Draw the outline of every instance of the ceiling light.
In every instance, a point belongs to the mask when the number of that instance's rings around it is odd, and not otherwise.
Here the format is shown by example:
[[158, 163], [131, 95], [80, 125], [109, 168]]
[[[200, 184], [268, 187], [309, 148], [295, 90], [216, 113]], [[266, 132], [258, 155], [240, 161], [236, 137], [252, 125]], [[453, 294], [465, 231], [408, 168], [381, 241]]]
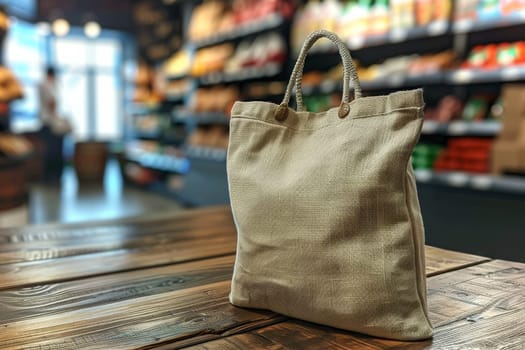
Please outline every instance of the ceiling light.
[[36, 24], [36, 28], [37, 34], [41, 36], [45, 36], [49, 35], [51, 31], [51, 27], [49, 23], [47, 22], [40, 22]]
[[70, 26], [68, 21], [62, 18], [61, 18], [54, 20], [52, 24], [52, 29], [54, 34], [59, 37], [64, 36], [68, 34], [70, 29]]
[[91, 38], [95, 38], [99, 36], [101, 32], [101, 29], [100, 24], [94, 21], [90, 21], [86, 23], [84, 27], [84, 32], [87, 37]]

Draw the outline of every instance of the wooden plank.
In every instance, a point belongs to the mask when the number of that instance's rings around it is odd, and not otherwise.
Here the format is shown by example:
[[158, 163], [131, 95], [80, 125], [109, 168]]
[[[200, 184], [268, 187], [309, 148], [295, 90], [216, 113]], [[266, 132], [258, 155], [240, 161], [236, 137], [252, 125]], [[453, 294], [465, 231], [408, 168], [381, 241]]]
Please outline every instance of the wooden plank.
[[[272, 313], [233, 307], [228, 302], [229, 285], [234, 255], [194, 262], [95, 277], [30, 288], [19, 288], [0, 292], [0, 329], [8, 331], [4, 336], [0, 335], [0, 344], [6, 344], [6, 348], [31, 347], [44, 347], [89, 348], [87, 341], [95, 348], [127, 349], [144, 346], [168, 349], [196, 344], [260, 328], [286, 320], [286, 318]], [[190, 299], [197, 294], [198, 299]]]
[[226, 219], [232, 220], [231, 213], [228, 207], [216, 207], [212, 210], [206, 210], [204, 209], [165, 213], [118, 220], [104, 221], [93, 223], [86, 223], [42, 225], [28, 226], [17, 228], [0, 229], [0, 243], [4, 244], [13, 243], [39, 241], [45, 241], [67, 239], [79, 239], [89, 237], [96, 235], [105, 235], [123, 232], [128, 233], [150, 231], [160, 227], [165, 229], [167, 226], [173, 229], [181, 229], [195, 227], [200, 227], [201, 223], [205, 225], [213, 220]]
[[435, 333], [433, 339], [417, 342], [404, 342], [375, 338], [355, 333], [343, 331], [295, 320], [290, 320], [270, 326], [196, 345], [189, 349], [244, 349], [255, 348], [280, 349], [417, 349], [522, 349], [525, 341], [525, 264], [505, 261], [492, 261], [467, 268], [446, 273], [429, 278], [428, 283], [429, 290], [428, 299], [430, 318], [435, 327]]
[[64, 242], [47, 241], [45, 242], [26, 242], [16, 244], [19, 249], [10, 249], [8, 248], [0, 249], [0, 265], [16, 263], [20, 262], [53, 259], [72, 256], [125, 249], [133, 249], [170, 244], [180, 241], [189, 240], [222, 237], [233, 237], [235, 229], [231, 223], [231, 218], [226, 221], [214, 221], [209, 223], [210, 226], [182, 229], [176, 229], [168, 227], [164, 227], [149, 231], [145, 230], [139, 233], [120, 232], [115, 234], [101, 235], [95, 235], [81, 239], [69, 239]]
[[[156, 289], [151, 285], [157, 283], [161, 284], [169, 282], [163, 278], [169, 278], [168, 274], [178, 273], [195, 270], [197, 266], [209, 268], [213, 267], [213, 262], [217, 263], [216, 269], [222, 269], [226, 267], [220, 262], [228, 261], [227, 271], [232, 272], [234, 259], [232, 255], [225, 258], [201, 260], [187, 264], [170, 265], [159, 268], [153, 268], [89, 278], [55, 284], [39, 285], [29, 288], [21, 288], [5, 291], [0, 291], [0, 299], [4, 305], [0, 304], [0, 314], [5, 321], [7, 317], [20, 317], [20, 315], [37, 315], [46, 311], [53, 312], [83, 305], [93, 305], [89, 303], [85, 304], [84, 300], [92, 301], [105, 300], [106, 304], [116, 300], [110, 299], [100, 299], [103, 295], [114, 295], [118, 300], [134, 295], [141, 296], [140, 291], [145, 288], [147, 292], [153, 294]], [[452, 252], [455, 259], [448, 259], [444, 265], [439, 257], [444, 254], [443, 250], [435, 249], [428, 247], [428, 262], [440, 262], [435, 266], [430, 265], [430, 271], [436, 271], [443, 266], [450, 270], [452, 263], [462, 257], [461, 253]], [[13, 316], [9, 316], [12, 312], [5, 308], [10, 305], [17, 305], [21, 307]], [[224, 280], [231, 280], [231, 274], [223, 275]], [[39, 309], [38, 304], [46, 305], [44, 310]], [[32, 264], [34, 269], [40, 269], [39, 264]], [[180, 282], [182, 277], [170, 276]], [[70, 266], [70, 259], [66, 259], [65, 265]], [[20, 280], [22, 276], [17, 274], [13, 277]], [[96, 269], [92, 264], [85, 264], [92, 269]], [[159, 281], [151, 276], [161, 276]], [[158, 255], [154, 258], [158, 260], [163, 258]], [[23, 305], [30, 306], [30, 308], [22, 308]], [[64, 260], [56, 260], [57, 263]], [[60, 271], [65, 268], [59, 267]]]
[[475, 265], [484, 262], [490, 261], [490, 258], [453, 251], [430, 246], [425, 246], [426, 264], [426, 272], [427, 276], [432, 276], [446, 272], [455, 270]]
[[[45, 300], [41, 301], [39, 313], [31, 316], [15, 310], [21, 306], [11, 303], [6, 307], [10, 320], [0, 322], [0, 342], [2, 349], [38, 348], [95, 349], [134, 349], [172, 343], [189, 339], [216, 339], [226, 332], [236, 332], [259, 327], [282, 321], [286, 318], [271, 312], [238, 308], [228, 303], [229, 281], [218, 281], [225, 277], [224, 270], [216, 266], [225, 267], [233, 261], [231, 256], [229, 262], [226, 257], [219, 264], [215, 261], [183, 266], [183, 270], [170, 275], [170, 279], [187, 276], [187, 284], [183, 286], [174, 283], [171, 289], [122, 300], [115, 301], [115, 297], [106, 296], [104, 301], [87, 306], [84, 304], [69, 310], [63, 309], [50, 312], [45, 311]], [[66, 295], [73, 297], [80, 286], [76, 285], [75, 289]], [[189, 276], [197, 277], [201, 280], [192, 282]], [[86, 298], [77, 303], [91, 303]], [[14, 295], [16, 300], [20, 295]], [[107, 279], [103, 284], [107, 286]]]
[[11, 290], [0, 291], [0, 323], [9, 323], [33, 317], [48, 315], [54, 315], [69, 311], [110, 304], [116, 302], [169, 292], [217, 282], [230, 280], [235, 256], [231, 255], [223, 257], [214, 258], [160, 267], [94, 277], [53, 284], [41, 285], [30, 288], [19, 288]]
[[9, 288], [35, 285], [81, 278], [110, 273], [135, 270], [141, 268], [158, 266], [232, 254], [236, 251], [236, 238], [233, 233], [227, 236], [193, 240], [177, 241], [170, 244], [160, 245], [130, 250], [115, 250], [103, 253], [89, 254], [47, 260], [0, 265], [0, 290]]

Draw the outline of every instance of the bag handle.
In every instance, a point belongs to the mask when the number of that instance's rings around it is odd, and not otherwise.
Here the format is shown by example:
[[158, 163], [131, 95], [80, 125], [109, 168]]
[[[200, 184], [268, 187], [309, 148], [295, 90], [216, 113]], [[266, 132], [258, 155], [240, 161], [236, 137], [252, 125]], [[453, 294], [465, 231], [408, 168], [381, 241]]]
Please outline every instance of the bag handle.
[[352, 81], [354, 89], [354, 94], [356, 99], [361, 97], [362, 92], [358, 76], [349, 51], [347, 47], [341, 39], [335, 33], [325, 30], [319, 30], [310, 34], [306, 39], [301, 50], [291, 75], [283, 100], [278, 108], [275, 116], [277, 120], [282, 120], [286, 119], [289, 103], [294, 85], [296, 88], [296, 93], [297, 111], [304, 111], [302, 91], [302, 79], [305, 61], [308, 51], [318, 39], [324, 37], [330, 40], [337, 45], [343, 64], [343, 93], [341, 105], [338, 113], [339, 117], [343, 118], [350, 112], [349, 101], [350, 80]]

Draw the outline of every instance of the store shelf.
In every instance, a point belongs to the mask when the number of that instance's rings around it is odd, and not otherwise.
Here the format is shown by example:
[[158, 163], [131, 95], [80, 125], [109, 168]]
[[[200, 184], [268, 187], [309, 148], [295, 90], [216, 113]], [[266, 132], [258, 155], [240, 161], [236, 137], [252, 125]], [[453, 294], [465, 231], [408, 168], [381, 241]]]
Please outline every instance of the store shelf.
[[188, 74], [186, 73], [182, 74], [177, 74], [167, 75], [166, 78], [168, 80], [172, 80], [170, 81], [176, 80], [180, 80], [184, 79], [189, 78]]
[[176, 122], [188, 124], [207, 125], [213, 124], [214, 125], [229, 125], [229, 119], [227, 115], [223, 113], [209, 113], [186, 111], [173, 111], [173, 121]]
[[222, 162], [226, 160], [227, 153], [227, 149], [217, 148], [200, 147], [194, 146], [189, 146], [186, 150], [186, 154], [188, 158], [213, 161], [216, 162]]
[[525, 24], [525, 12], [521, 12], [506, 16], [493, 19], [481, 20], [483, 19], [470, 19], [455, 21], [452, 26], [452, 31], [455, 33], [463, 33], [472, 32], [490, 29], [500, 28], [513, 26], [518, 25]]
[[448, 74], [448, 81], [452, 84], [468, 84], [477, 83], [500, 82], [512, 81], [525, 80], [525, 66], [514, 66], [497, 69], [486, 70], [476, 69], [460, 69], [452, 71]]
[[[387, 77], [371, 80], [362, 80], [361, 85], [364, 90], [378, 90], [400, 88], [405, 88], [444, 84], [455, 85], [461, 85], [482, 83], [520, 81], [525, 79], [525, 66], [514, 66], [491, 70], [458, 69], [449, 71], [428, 73], [415, 75], [393, 74]], [[326, 81], [316, 86], [303, 85], [303, 92], [305, 95], [326, 94], [342, 91], [342, 83], [338, 83], [331, 81]]]
[[478, 122], [473, 122], [455, 121], [448, 123], [442, 123], [430, 120], [424, 122], [422, 129], [422, 134], [430, 135], [434, 134], [456, 136], [494, 136], [499, 134], [501, 130], [501, 123], [496, 121]]
[[463, 172], [435, 172], [431, 170], [416, 170], [415, 173], [416, 179], [419, 183], [426, 184], [434, 184], [448, 186], [456, 188], [462, 188], [483, 191], [492, 191], [516, 194], [525, 194], [525, 178], [514, 176], [498, 176], [471, 174]]
[[197, 49], [208, 46], [215, 45], [220, 43], [245, 37], [249, 35], [257, 34], [267, 30], [276, 28], [283, 24], [285, 20], [281, 15], [276, 13], [254, 21], [250, 21], [237, 27], [233, 31], [218, 34], [214, 36], [194, 42], [193, 44]]
[[[445, 34], [449, 31], [450, 23], [447, 21], [437, 21], [427, 26], [392, 30], [384, 34], [379, 35], [361, 36], [354, 36], [345, 42], [351, 50], [356, 50], [364, 48], [389, 44], [401, 43], [410, 40], [437, 36]], [[324, 45], [318, 44], [313, 47], [311, 51], [313, 53], [324, 53], [337, 52], [335, 46], [328, 43]]]
[[[447, 76], [442, 72], [436, 72], [432, 73], [429, 73], [417, 75], [412, 75], [394, 74], [387, 77], [373, 80], [362, 80], [361, 85], [364, 90], [380, 90], [384, 89], [416, 87], [443, 84]], [[302, 90], [305, 95], [326, 94], [337, 92], [341, 92], [343, 87], [341, 83], [327, 80], [320, 84], [315, 86], [309, 85], [303, 85]]]
[[269, 64], [262, 67], [255, 67], [245, 68], [241, 71], [232, 73], [220, 72], [212, 73], [199, 78], [200, 85], [204, 86], [224, 83], [239, 82], [248, 80], [261, 79], [261, 78], [274, 77], [282, 71], [282, 65], [278, 64]]
[[158, 139], [161, 137], [161, 133], [160, 130], [153, 130], [145, 131], [147, 130], [142, 131], [142, 130], [135, 129], [133, 133], [133, 136], [139, 139], [144, 139], [153, 140]]
[[131, 109], [131, 113], [134, 115], [140, 115], [157, 112], [162, 108], [162, 103], [158, 102], [152, 103], [142, 103], [136, 102], [132, 104]]
[[185, 92], [187, 93], [177, 94], [166, 94], [166, 102], [172, 103], [176, 103], [183, 102], [185, 98], [189, 93], [190, 92]]
[[184, 174], [188, 172], [189, 168], [189, 163], [187, 159], [164, 154], [143, 152], [144, 153], [131, 154], [127, 154], [126, 157], [129, 160], [138, 163], [142, 166], [148, 168], [156, 170], [178, 173]]

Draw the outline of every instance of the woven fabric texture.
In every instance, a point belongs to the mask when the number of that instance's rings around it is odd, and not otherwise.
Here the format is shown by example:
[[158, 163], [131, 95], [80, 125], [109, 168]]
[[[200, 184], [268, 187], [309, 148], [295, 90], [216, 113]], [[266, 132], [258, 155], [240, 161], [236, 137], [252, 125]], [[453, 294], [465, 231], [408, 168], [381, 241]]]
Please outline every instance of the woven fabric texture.
[[287, 107], [286, 118], [275, 119], [283, 106], [265, 102], [237, 102], [232, 109], [227, 166], [232, 210], [238, 233], [238, 245], [229, 301], [237, 306], [266, 309], [304, 320], [376, 336], [405, 340], [423, 339], [432, 336], [432, 328], [427, 315], [424, 252], [424, 233], [413, 173], [409, 159], [422, 127], [423, 99], [421, 89], [393, 93], [387, 96], [360, 97], [349, 103], [350, 112], [342, 119], [337, 107], [321, 113], [297, 112]]

